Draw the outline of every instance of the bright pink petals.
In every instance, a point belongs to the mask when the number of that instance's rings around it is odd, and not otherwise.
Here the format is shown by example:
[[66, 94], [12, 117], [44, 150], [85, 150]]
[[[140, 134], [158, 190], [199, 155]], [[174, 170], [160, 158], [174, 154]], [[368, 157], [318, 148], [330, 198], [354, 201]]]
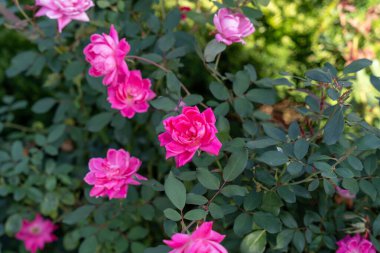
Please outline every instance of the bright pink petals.
[[113, 25], [111, 25], [110, 34], [95, 34], [91, 36], [91, 43], [85, 47], [84, 52], [86, 59], [91, 65], [89, 72], [90, 75], [94, 77], [100, 77], [104, 75], [103, 84], [115, 86], [122, 82], [124, 82], [127, 77], [128, 79], [129, 72], [128, 67], [125, 61], [126, 56], [130, 50], [130, 46], [125, 39], [119, 40], [118, 34]]
[[57, 228], [51, 221], [47, 219], [43, 219], [38, 213], [33, 221], [23, 220], [22, 222], [22, 226], [20, 230], [16, 235], [16, 239], [23, 241], [26, 249], [27, 250], [32, 253], [36, 253], [38, 249], [42, 250], [44, 248], [45, 244], [50, 243], [58, 239], [53, 233]]
[[224, 240], [225, 236], [218, 233], [212, 230], [213, 222], [204, 222], [193, 234], [189, 235], [187, 234], [177, 233], [172, 236], [171, 240], [164, 240], [164, 243], [168, 245], [173, 250], [168, 253], [228, 253], [227, 251], [220, 243]]
[[124, 82], [120, 83], [116, 86], [108, 86], [108, 100], [111, 104], [112, 108], [120, 110], [121, 114], [125, 117], [130, 118], [134, 117], [135, 113], [143, 113], [147, 111], [149, 107], [148, 101], [152, 100], [156, 95], [151, 89], [151, 81], [148, 79], [143, 79], [139, 70], [134, 70], [130, 72], [129, 78], [126, 78]]
[[352, 237], [348, 235], [343, 239], [337, 242], [338, 248], [336, 252], [337, 253], [376, 253], [376, 250], [373, 244], [368, 240], [358, 234]]
[[102, 197], [107, 196], [111, 199], [116, 198], [127, 198], [128, 185], [141, 185], [139, 181], [148, 179], [136, 173], [141, 165], [141, 161], [137, 158], [130, 156], [130, 154], [122, 149], [117, 150], [113, 149], [109, 149], [106, 158], [92, 158], [89, 162], [89, 168], [90, 170], [84, 178], [85, 182], [93, 186], [90, 192], [90, 197]]
[[61, 33], [65, 26], [66, 26], [73, 20], [88, 22], [89, 18], [86, 12], [89, 9], [94, 6], [93, 0], [36, 0], [36, 5], [41, 7], [36, 14], [37, 17], [44, 16], [44, 15], [51, 19], [58, 19], [58, 29]]
[[181, 114], [174, 117], [169, 117], [163, 121], [165, 132], [159, 135], [160, 145], [166, 147], [166, 159], [173, 157], [175, 158], [176, 166], [180, 167], [189, 162], [198, 150], [201, 150], [213, 155], [217, 156], [223, 144], [217, 139], [216, 134], [218, 132], [215, 126], [216, 118], [211, 108], [206, 109], [202, 114], [196, 106], [193, 107], [184, 106]]
[[251, 21], [245, 16], [241, 13], [237, 12], [233, 12], [233, 11], [227, 8], [221, 8], [215, 15], [213, 20], [216, 28], [218, 32], [215, 37], [218, 42], [221, 42], [227, 45], [231, 45], [233, 43], [237, 43], [239, 42], [245, 45], [245, 41], [242, 39], [253, 33], [255, 29]]
[[342, 188], [338, 186], [336, 186], [335, 189], [338, 195], [342, 197], [342, 198], [349, 199], [355, 199], [356, 197], [356, 195], [351, 193], [350, 191]]

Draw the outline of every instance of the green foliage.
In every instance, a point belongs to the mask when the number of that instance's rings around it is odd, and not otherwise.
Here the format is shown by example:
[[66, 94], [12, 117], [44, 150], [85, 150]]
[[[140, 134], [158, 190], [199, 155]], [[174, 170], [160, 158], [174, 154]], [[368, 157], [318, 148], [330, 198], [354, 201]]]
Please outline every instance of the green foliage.
[[[208, 3], [218, 7], [240, 8], [255, 24], [257, 42], [247, 41], [246, 49], [236, 45], [227, 47], [208, 36], [210, 8], [193, 9], [184, 22], [174, 2], [147, 1], [99, 0], [90, 14], [92, 21], [88, 23], [71, 23], [61, 35], [56, 35], [55, 22], [44, 18], [33, 20], [34, 25], [28, 25], [10, 34], [22, 41], [30, 41], [31, 45], [21, 46], [16, 43], [18, 49], [8, 61], [6, 85], [1, 88], [0, 121], [0, 206], [3, 210], [0, 215], [0, 246], [7, 252], [23, 252], [14, 237], [20, 227], [22, 219], [31, 219], [38, 212], [58, 224], [59, 241], [48, 246], [48, 252], [103, 252], [162, 253], [170, 250], [161, 243], [175, 232], [193, 231], [203, 220], [214, 220], [214, 230], [226, 235], [223, 245], [231, 252], [255, 253], [270, 252], [329, 252], [335, 250], [335, 242], [347, 233], [369, 233], [373, 243], [379, 246], [380, 226], [379, 210], [380, 198], [380, 131], [366, 122], [351, 100], [354, 80], [357, 74], [367, 71], [372, 62], [365, 59], [354, 61], [347, 66], [327, 63], [318, 68], [298, 50], [295, 55], [300, 58], [285, 57], [277, 36], [265, 36], [272, 31], [260, 33], [260, 29], [272, 25], [271, 18], [262, 14], [261, 10], [270, 1], [228, 1]], [[92, 33], [106, 31], [112, 22], [131, 45], [130, 55], [143, 57], [155, 64], [129, 58], [127, 62], [131, 69], [141, 69], [144, 77], [151, 78], [157, 97], [152, 103], [149, 112], [127, 119], [111, 108], [106, 99], [106, 89], [99, 80], [88, 76], [82, 51]], [[219, 156], [196, 154], [192, 162], [180, 169], [173, 168], [173, 160], [166, 161], [164, 153], [157, 140], [157, 135], [163, 131], [162, 119], [179, 114], [181, 101], [186, 104], [212, 108], [216, 116], [219, 140], [224, 144]], [[90, 157], [104, 157], [109, 147], [124, 148], [144, 162], [139, 173], [149, 178], [142, 186], [129, 188], [128, 199], [116, 200], [89, 198], [89, 186], [83, 182]], [[273, 66], [280, 66], [285, 61], [295, 76], [286, 73], [280, 78], [261, 77]], [[293, 118], [287, 121], [277, 115], [277, 103], [291, 101]], [[352, 203], [341, 199], [335, 192], [336, 185], [358, 196]], [[371, 75], [370, 80], [376, 90], [380, 90], [379, 75]], [[263, 12], [277, 12], [273, 6], [281, 5], [277, 0]], [[301, 39], [295, 43], [295, 49], [303, 48]], [[286, 8], [306, 5], [297, 1]], [[7, 0], [7, 9], [17, 12]], [[252, 50], [251, 44], [267, 50]], [[300, 35], [299, 26], [291, 30]], [[248, 63], [252, 55], [256, 66]], [[278, 50], [274, 55], [273, 42]], [[44, 35], [37, 34], [37, 26]]]

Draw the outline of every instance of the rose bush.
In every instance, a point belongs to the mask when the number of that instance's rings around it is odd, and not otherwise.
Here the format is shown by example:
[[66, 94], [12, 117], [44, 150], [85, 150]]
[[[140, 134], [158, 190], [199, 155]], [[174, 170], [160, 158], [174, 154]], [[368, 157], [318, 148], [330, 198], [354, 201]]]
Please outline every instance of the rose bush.
[[[82, 253], [107, 252], [157, 253], [170, 252], [235, 252], [250, 253], [273, 252], [374, 252], [380, 249], [380, 174], [379, 169], [380, 130], [366, 123], [350, 103], [352, 84], [357, 72], [366, 70], [372, 62], [366, 59], [360, 59], [349, 64], [335, 67], [329, 63], [309, 70], [301, 77], [286, 73], [277, 78], [261, 77], [252, 64], [247, 63], [237, 69], [228, 69], [231, 60], [223, 56], [231, 50], [242, 50], [246, 47], [254, 48], [255, 41], [250, 38], [256, 27], [264, 26], [259, 20], [268, 1], [222, 1], [203, 8], [202, 3], [185, 10], [180, 3], [144, 0], [134, 1], [93, 1], [73, 1], [34, 1], [22, 6], [18, 1], [0, 4], [8, 28], [14, 29], [32, 43], [30, 50], [16, 54], [7, 70], [8, 79], [25, 75], [45, 82], [35, 84], [38, 95], [11, 93], [3, 96], [0, 108], [0, 192], [1, 200], [0, 249], [6, 252], [35, 252], [38, 248], [43, 252], [78, 252]], [[17, 14], [26, 19], [29, 25], [13, 26], [7, 23]], [[284, 120], [285, 111], [276, 112], [278, 104], [290, 102], [290, 119]], [[380, 91], [380, 78], [372, 75], [371, 80], [376, 89]], [[198, 70], [191, 80], [186, 75], [192, 67]], [[88, 23], [78, 17], [89, 17]], [[53, 19], [59, 19], [59, 30]], [[187, 64], [196, 56], [195, 64]], [[51, 19], [41, 18], [41, 12]]]

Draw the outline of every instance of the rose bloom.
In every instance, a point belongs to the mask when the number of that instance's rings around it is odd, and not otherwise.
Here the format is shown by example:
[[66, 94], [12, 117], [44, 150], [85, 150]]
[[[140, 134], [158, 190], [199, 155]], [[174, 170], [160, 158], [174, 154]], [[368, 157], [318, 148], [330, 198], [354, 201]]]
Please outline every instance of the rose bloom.
[[177, 233], [172, 236], [171, 240], [164, 240], [164, 243], [168, 245], [173, 250], [168, 253], [228, 253], [227, 251], [220, 243], [224, 240], [225, 236], [218, 233], [212, 230], [213, 222], [204, 222], [193, 234], [189, 235], [190, 234]]
[[38, 17], [46, 15], [49, 19], [58, 19], [58, 28], [59, 32], [62, 32], [63, 28], [69, 24], [73, 20], [88, 22], [89, 18], [86, 11], [95, 5], [92, 0], [36, 0], [36, 5], [41, 7], [36, 14], [37, 18]]
[[100, 77], [104, 75], [103, 84], [108, 85], [116, 85], [123, 81], [127, 78], [129, 74], [128, 67], [124, 59], [130, 50], [130, 46], [125, 39], [119, 40], [118, 34], [113, 25], [111, 25], [110, 34], [93, 34], [91, 37], [91, 43], [85, 47], [84, 52], [86, 59], [91, 65], [89, 72], [90, 75], [94, 77]]
[[356, 195], [351, 193], [349, 190], [346, 190], [338, 186], [336, 186], [335, 189], [338, 195], [342, 197], [342, 198], [349, 199], [355, 199], [356, 197]]
[[237, 12], [233, 12], [233, 11], [227, 8], [221, 8], [215, 15], [213, 20], [216, 28], [218, 32], [215, 37], [218, 42], [221, 42], [227, 45], [231, 45], [233, 43], [237, 43], [239, 42], [245, 45], [245, 41], [242, 39], [253, 33], [255, 29], [251, 21], [245, 16], [241, 13]]
[[126, 78], [124, 82], [116, 86], [108, 86], [108, 100], [111, 104], [112, 108], [120, 110], [121, 114], [125, 117], [130, 118], [134, 117], [135, 113], [142, 113], [147, 111], [149, 107], [148, 101], [152, 100], [156, 95], [151, 89], [151, 81], [148, 79], [143, 79], [139, 70], [134, 70], [130, 72], [129, 78]]
[[22, 225], [20, 231], [16, 234], [16, 238], [24, 242], [25, 247], [29, 252], [33, 253], [37, 252], [38, 249], [42, 250], [44, 248], [45, 244], [50, 243], [58, 239], [53, 233], [57, 228], [51, 221], [47, 219], [43, 219], [38, 213], [33, 221], [23, 220]]
[[336, 252], [337, 253], [376, 253], [376, 250], [373, 244], [368, 240], [362, 237], [358, 234], [352, 237], [348, 235], [343, 239], [337, 242], [338, 248]]
[[107, 196], [111, 199], [116, 198], [127, 198], [128, 185], [138, 185], [142, 184], [137, 180], [147, 180], [146, 178], [138, 174], [137, 173], [141, 165], [141, 161], [137, 158], [129, 156], [131, 155], [122, 149], [117, 150], [113, 149], [109, 149], [106, 158], [92, 158], [89, 162], [89, 168], [90, 170], [84, 178], [85, 182], [93, 186], [90, 192], [90, 197], [102, 197]]
[[218, 132], [215, 126], [216, 118], [211, 108], [206, 109], [202, 114], [196, 106], [193, 107], [184, 106], [181, 114], [174, 117], [169, 117], [163, 121], [165, 132], [158, 136], [161, 146], [165, 146], [166, 150], [166, 159], [173, 157], [175, 157], [176, 166], [180, 167], [188, 163], [199, 149], [217, 157], [222, 146], [221, 142], [217, 139], [216, 134]]
[[186, 14], [191, 11], [191, 8], [187, 6], [180, 6], [179, 8], [181, 15], [181, 20], [185, 20], [187, 17], [187, 15]]

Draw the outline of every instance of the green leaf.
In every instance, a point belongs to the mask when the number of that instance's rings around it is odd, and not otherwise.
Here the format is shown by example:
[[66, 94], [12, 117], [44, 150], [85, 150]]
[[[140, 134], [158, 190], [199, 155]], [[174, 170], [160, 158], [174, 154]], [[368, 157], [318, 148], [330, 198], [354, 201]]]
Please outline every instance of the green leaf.
[[32, 111], [35, 113], [40, 114], [48, 112], [56, 103], [57, 102], [55, 99], [48, 97], [38, 100], [32, 107]]
[[54, 215], [57, 211], [59, 204], [59, 198], [57, 194], [53, 192], [48, 192], [44, 197], [41, 203], [40, 208], [42, 214], [47, 215]]
[[229, 94], [228, 90], [224, 85], [217, 82], [212, 82], [210, 85], [210, 90], [214, 97], [218, 99], [223, 101], [228, 99], [229, 98]]
[[168, 208], [164, 210], [164, 213], [165, 217], [171, 220], [176, 221], [176, 222], [181, 220], [181, 215], [175, 210], [171, 208]]
[[248, 117], [252, 115], [253, 113], [253, 104], [246, 99], [241, 97], [237, 97], [239, 98], [234, 99], [233, 104], [235, 111], [242, 117]]
[[308, 187], [308, 191], [311, 191], [309, 192], [316, 190], [319, 186], [319, 181], [320, 180], [316, 179], [314, 180], [310, 183]]
[[31, 51], [26, 51], [18, 54], [13, 58], [11, 62], [11, 66], [6, 70], [6, 73], [8, 77], [14, 77], [21, 73], [22, 72], [29, 69], [35, 61], [38, 56], [37, 52]]
[[192, 193], [188, 193], [186, 199], [186, 204], [199, 205], [203, 205], [207, 203], [208, 201], [208, 199], [201, 195], [196, 194]]
[[246, 213], [241, 213], [241, 214], [237, 216], [234, 222], [233, 230], [235, 234], [239, 236], [243, 236], [251, 231], [252, 231], [252, 216]]
[[260, 227], [264, 229], [269, 233], [274, 234], [280, 232], [282, 227], [282, 224], [279, 218], [270, 213], [261, 212], [257, 212], [254, 216], [254, 220], [256, 224]]
[[50, 131], [47, 139], [48, 143], [51, 143], [56, 141], [63, 136], [64, 132], [65, 132], [66, 126], [64, 124], [60, 124], [53, 127], [51, 131]]
[[330, 117], [330, 118], [324, 128], [323, 140], [327, 145], [331, 145], [336, 143], [340, 138], [343, 132], [344, 128], [344, 123], [343, 108], [339, 106], [341, 105], [336, 105], [334, 109], [335, 111]]
[[184, 208], [186, 200], [186, 189], [183, 183], [174, 177], [173, 173], [170, 173], [165, 182], [164, 189], [165, 187], [165, 193], [174, 206], [181, 210]]
[[354, 61], [344, 68], [343, 73], [345, 74], [354, 73], [359, 71], [365, 68], [370, 66], [372, 63], [373, 62], [367, 59], [359, 59]]
[[380, 235], [380, 213], [374, 221], [372, 227], [373, 228], [372, 231], [374, 236], [376, 236]]
[[290, 175], [294, 176], [298, 175], [302, 172], [303, 168], [303, 164], [299, 162], [295, 161], [293, 161], [289, 163], [287, 167], [287, 171], [288, 171]]
[[247, 211], [255, 210], [256, 208], [260, 207], [262, 203], [262, 199], [263, 195], [262, 192], [257, 192], [254, 190], [252, 190], [249, 194], [245, 196], [244, 201], [244, 209]]
[[280, 209], [283, 205], [283, 204], [277, 193], [269, 191], [270, 192], [265, 192], [263, 198], [263, 202], [261, 206], [262, 210], [270, 212], [274, 214], [274, 215], [278, 215], [280, 211]]
[[6, 221], [5, 224], [5, 231], [8, 236], [12, 236], [17, 233], [20, 229], [22, 225], [22, 218], [21, 216], [17, 214], [12, 214], [14, 215], [9, 216]]
[[90, 119], [87, 123], [87, 129], [91, 132], [98, 132], [102, 130], [105, 126], [109, 124], [112, 118], [113, 114], [112, 112], [102, 112], [90, 118]]
[[225, 187], [224, 187], [221, 192], [224, 196], [229, 197], [235, 196], [239, 196], [243, 197], [243, 196], [247, 195], [248, 191], [245, 187], [236, 185], [229, 185]]
[[298, 227], [297, 221], [294, 218], [289, 212], [283, 211], [282, 211], [280, 215], [280, 218], [283, 223], [286, 227], [294, 229]]
[[295, 203], [296, 201], [296, 196], [293, 190], [290, 186], [280, 186], [277, 190], [278, 193], [280, 197], [288, 203]]
[[82, 206], [73, 211], [73, 212], [65, 214], [62, 222], [66, 224], [71, 225], [81, 222], [87, 219], [88, 216], [94, 211], [95, 207], [96, 206], [90, 205], [85, 205], [83, 206]]
[[11, 156], [13, 161], [17, 161], [21, 160], [24, 156], [24, 151], [23, 145], [21, 141], [16, 141], [12, 144], [11, 151]]
[[211, 216], [215, 219], [220, 219], [224, 217], [224, 213], [221, 207], [218, 205], [214, 203], [212, 203], [209, 205], [209, 209]]
[[194, 221], [195, 220], [199, 220], [204, 219], [207, 215], [208, 212], [204, 211], [206, 210], [200, 209], [196, 209], [192, 210], [186, 213], [184, 216], [185, 219]]
[[283, 249], [287, 248], [289, 244], [292, 240], [293, 239], [294, 231], [289, 229], [285, 229], [278, 234], [276, 238], [276, 249]]
[[175, 38], [173, 33], [170, 33], [166, 34], [159, 39], [157, 43], [158, 43], [158, 48], [164, 52], [166, 52], [174, 46], [175, 42]]
[[313, 70], [309, 70], [306, 72], [306, 76], [310, 79], [318, 82], [327, 83], [331, 83], [332, 81], [332, 77], [330, 73], [326, 72], [321, 69], [311, 69]]
[[344, 178], [350, 178], [354, 177], [354, 173], [348, 168], [338, 167], [335, 171], [338, 175]]
[[179, 95], [180, 93], [181, 88], [181, 84], [177, 77], [176, 76], [173, 72], [170, 72], [166, 74], [167, 86], [168, 90], [172, 92]]
[[277, 101], [277, 95], [275, 90], [273, 89], [263, 89], [257, 88], [255, 89], [251, 89], [246, 95], [246, 96], [250, 101], [261, 104], [272, 105], [276, 103]]
[[305, 242], [305, 238], [302, 232], [298, 230], [296, 230], [294, 234], [294, 236], [292, 242], [295, 247], [296, 248], [298, 252], [304, 252]]
[[92, 253], [97, 252], [97, 248], [98, 242], [95, 236], [89, 236], [91, 237], [87, 237], [81, 244], [79, 248], [79, 253]]
[[270, 124], [263, 124], [263, 126], [265, 134], [274, 139], [279, 141], [284, 142], [286, 141], [286, 135], [281, 129], [277, 128]]
[[301, 160], [302, 159], [303, 159], [308, 152], [309, 146], [309, 142], [304, 139], [300, 139], [296, 141], [294, 145], [294, 153], [297, 159]]
[[203, 168], [198, 168], [197, 171], [197, 178], [200, 183], [206, 188], [212, 190], [218, 190], [220, 186], [220, 180], [213, 174], [207, 169]]
[[376, 201], [377, 194], [377, 190], [376, 189], [373, 185], [373, 184], [368, 181], [364, 179], [361, 179], [359, 183], [360, 188], [363, 192], [369, 196], [370, 196], [373, 201]]
[[370, 80], [373, 86], [380, 92], [380, 77], [376, 77], [378, 76], [371, 75], [370, 78]]
[[233, 85], [233, 89], [234, 93], [238, 96], [242, 96], [247, 90], [249, 87], [250, 83], [250, 79], [248, 74], [244, 71], [238, 71], [235, 76], [234, 78]]
[[350, 178], [344, 178], [342, 182], [342, 186], [346, 189], [348, 190], [353, 194], [357, 194], [359, 190], [359, 186], [356, 179]]
[[208, 43], [204, 51], [204, 58], [206, 62], [213, 62], [218, 54], [222, 53], [226, 48], [226, 46], [224, 43], [220, 43], [214, 39]]
[[162, 96], [150, 102], [153, 107], [159, 110], [162, 110], [167, 112], [170, 111], [174, 110], [177, 106], [177, 104], [172, 101], [172, 100], [167, 97], [164, 97]]
[[247, 142], [247, 148], [252, 149], [261, 149], [266, 148], [272, 146], [274, 146], [280, 143], [280, 142], [271, 138], [261, 138], [263, 139], [254, 140], [256, 141], [251, 141]]
[[234, 152], [229, 159], [226, 166], [223, 170], [223, 177], [226, 182], [232, 181], [238, 177], [244, 170], [247, 164], [248, 160], [248, 151], [246, 150], [242, 150], [240, 151]]
[[357, 157], [353, 156], [349, 156], [347, 159], [348, 162], [352, 168], [358, 171], [362, 171], [363, 169], [364, 168], [362, 163]]
[[240, 252], [243, 253], [263, 253], [265, 250], [267, 242], [266, 235], [266, 231], [264, 230], [258, 230], [246, 236], [243, 240], [240, 246]]
[[267, 165], [276, 167], [284, 164], [288, 162], [288, 157], [283, 153], [279, 151], [268, 151], [264, 153], [257, 159], [257, 160], [261, 162], [266, 163]]
[[163, 25], [165, 29], [165, 30], [170, 31], [174, 29], [180, 22], [181, 18], [181, 14], [179, 10], [179, 8], [173, 8], [167, 15]]
[[192, 94], [188, 96], [186, 96], [183, 100], [183, 102], [188, 106], [193, 106], [198, 104], [202, 102], [203, 101], [203, 97], [200, 95], [196, 95]]

